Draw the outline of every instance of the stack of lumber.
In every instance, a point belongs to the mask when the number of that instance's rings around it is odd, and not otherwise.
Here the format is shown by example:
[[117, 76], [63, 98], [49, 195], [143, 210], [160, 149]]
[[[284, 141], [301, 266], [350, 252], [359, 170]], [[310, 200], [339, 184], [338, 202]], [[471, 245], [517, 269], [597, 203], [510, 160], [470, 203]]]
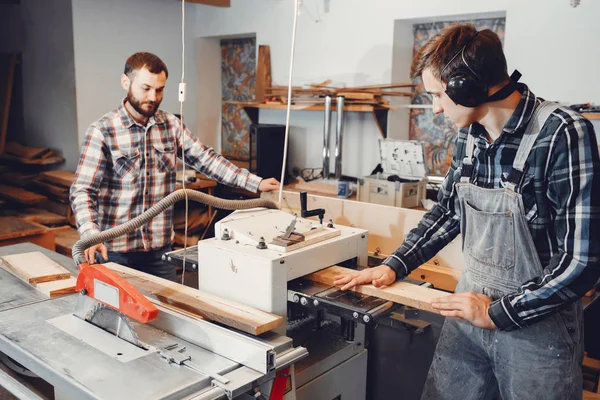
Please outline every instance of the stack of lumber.
[[[15, 164], [5, 166], [0, 178], [0, 198], [3, 204], [0, 210], [0, 218], [11, 218], [11, 233], [1, 241], [5, 244], [12, 243], [19, 238], [23, 241], [35, 240], [35, 243], [51, 250], [56, 250], [65, 255], [70, 256], [72, 245], [79, 239], [75, 228], [75, 222], [69, 200], [69, 190], [74, 178], [74, 173], [67, 171], [35, 171], [34, 167], [25, 167]], [[44, 232], [32, 232], [31, 224], [46, 231]], [[48, 231], [52, 231], [52, 235], [48, 235]], [[56, 237], [57, 244], [53, 243]]]
[[[391, 108], [389, 101], [386, 97], [411, 97], [413, 94], [410, 89], [416, 85], [409, 83], [401, 83], [351, 87], [340, 87], [328, 86], [332, 82], [328, 80], [321, 83], [308, 85], [307, 87], [295, 86], [292, 89], [292, 104], [299, 104], [307, 103], [314, 104], [324, 104], [324, 96], [331, 96], [334, 105], [337, 96], [343, 96], [346, 105], [358, 104], [369, 105]], [[273, 85], [265, 89], [267, 103], [276, 104], [287, 104], [287, 86], [281, 86]]]
[[[198, 241], [202, 239], [207, 227], [212, 221], [208, 208], [201, 204], [189, 202], [187, 241], [186, 246], [193, 246], [197, 245]], [[185, 206], [183, 202], [175, 206], [174, 215], [174, 229], [175, 233], [173, 243], [176, 246], [184, 246], [185, 238]]]
[[3, 154], [0, 154], [0, 160], [7, 163], [26, 165], [54, 165], [63, 163], [65, 159], [58, 155], [53, 150], [46, 148], [41, 148], [24, 146], [14, 141], [6, 143]]
[[42, 253], [40, 252], [31, 252], [0, 257], [1, 261], [0, 267], [27, 283], [34, 287], [40, 292], [50, 298], [76, 292], [76, 279], [72, 277], [69, 271]]
[[[298, 105], [302, 104], [319, 105], [324, 104], [324, 96], [332, 96], [334, 105], [337, 96], [344, 96], [345, 104], [349, 105], [356, 104], [377, 106], [387, 108], [392, 108], [387, 97], [399, 96], [404, 97], [413, 97], [412, 88], [416, 86], [412, 83], [397, 83], [365, 86], [345, 87], [330, 86], [332, 82], [328, 79], [324, 82], [292, 87], [291, 103]], [[272, 78], [270, 58], [270, 47], [262, 44], [259, 48], [256, 79], [255, 97], [256, 103], [287, 104], [288, 98], [288, 86], [272, 85]]]

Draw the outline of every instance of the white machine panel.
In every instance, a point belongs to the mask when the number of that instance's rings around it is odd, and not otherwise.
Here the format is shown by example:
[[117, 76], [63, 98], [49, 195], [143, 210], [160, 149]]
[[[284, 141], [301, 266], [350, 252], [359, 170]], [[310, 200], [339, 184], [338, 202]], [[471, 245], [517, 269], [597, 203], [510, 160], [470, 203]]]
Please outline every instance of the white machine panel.
[[[316, 221], [298, 218], [295, 231], [309, 233], [314, 226], [325, 236], [316, 241], [287, 252], [275, 250], [280, 246], [270, 246], [273, 237], [282, 235], [294, 216], [278, 210], [252, 210], [243, 212], [236, 212], [216, 225], [216, 238], [204, 240], [198, 243], [198, 259], [199, 289], [270, 312], [286, 317], [287, 309], [287, 282], [297, 278], [358, 256], [359, 265], [366, 265], [368, 254], [368, 232], [362, 229], [339, 226], [332, 228], [324, 228]], [[269, 249], [257, 249], [258, 239], [263, 236]], [[228, 240], [220, 240], [225, 227], [232, 238]], [[307, 242], [311, 235], [306, 235]]]

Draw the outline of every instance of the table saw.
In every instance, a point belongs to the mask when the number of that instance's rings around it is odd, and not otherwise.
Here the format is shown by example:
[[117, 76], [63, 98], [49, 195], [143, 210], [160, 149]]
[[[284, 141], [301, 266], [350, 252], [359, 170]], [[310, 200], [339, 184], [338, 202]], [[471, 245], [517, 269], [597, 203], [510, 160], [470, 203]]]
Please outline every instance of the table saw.
[[[57, 399], [198, 399], [243, 398], [248, 393], [256, 394], [253, 389], [274, 379], [276, 374], [307, 354], [304, 348], [292, 348], [292, 339], [271, 332], [255, 337], [205, 321], [199, 320], [157, 305], [158, 317], [146, 325], [132, 320], [121, 321], [117, 336], [86, 322], [74, 315], [78, 309], [78, 301], [90, 299], [78, 293], [51, 299], [46, 298], [32, 287], [0, 268], [0, 351], [13, 362], [53, 385]], [[0, 255], [5, 255], [41, 251], [77, 275], [72, 260], [31, 244], [20, 244], [0, 248]], [[4, 372], [0, 379], [0, 384], [21, 394], [30, 392]], [[95, 314], [96, 322], [103, 320], [105, 325], [117, 323], [106, 310]]]

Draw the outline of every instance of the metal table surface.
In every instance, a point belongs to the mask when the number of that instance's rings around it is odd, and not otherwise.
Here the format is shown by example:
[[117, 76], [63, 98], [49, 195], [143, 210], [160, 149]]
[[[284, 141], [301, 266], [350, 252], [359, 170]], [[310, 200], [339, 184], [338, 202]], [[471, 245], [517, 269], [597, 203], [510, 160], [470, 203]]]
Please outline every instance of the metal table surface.
[[[69, 295], [52, 299], [44, 298], [33, 289], [0, 268], [0, 351], [11, 357], [54, 386], [58, 392], [70, 398], [87, 399], [167, 399], [181, 398], [211, 388], [211, 379], [189, 369], [168, 364], [156, 353], [151, 352], [147, 355], [127, 362], [123, 362], [91, 346], [58, 328], [47, 321], [60, 316], [72, 314], [78, 294]], [[205, 370], [223, 375], [239, 367], [237, 363], [152, 327], [144, 325], [144, 341], [156, 347], [177, 343], [186, 347], [194, 362]], [[20, 244], [0, 248], [0, 255], [13, 254], [40, 250], [76, 274], [74, 264], [68, 258], [31, 244]]]

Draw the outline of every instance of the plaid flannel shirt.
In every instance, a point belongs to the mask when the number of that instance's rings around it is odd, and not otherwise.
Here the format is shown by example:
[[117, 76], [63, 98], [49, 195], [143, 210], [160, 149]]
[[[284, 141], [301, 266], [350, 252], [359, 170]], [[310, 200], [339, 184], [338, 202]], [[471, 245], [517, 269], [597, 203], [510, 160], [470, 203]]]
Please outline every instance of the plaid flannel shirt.
[[[79, 233], [82, 237], [120, 225], [139, 215], [176, 189], [176, 158], [181, 156], [181, 121], [173, 114], [160, 110], [143, 126], [137, 123], [126, 110], [123, 101], [120, 106], [90, 125], [86, 133], [74, 181], [70, 191], [70, 198]], [[257, 192], [261, 178], [235, 166], [211, 148], [203, 144], [186, 127], [184, 134], [185, 162], [195, 169], [224, 184]], [[171, 243], [173, 224], [173, 208], [171, 207], [137, 230], [107, 243], [109, 251], [120, 252], [145, 251], [161, 248]]]
[[[542, 129], [527, 160], [522, 195], [527, 221], [545, 273], [530, 282], [524, 282], [518, 292], [507, 295], [491, 303], [489, 314], [499, 329], [511, 330], [532, 324], [549, 313], [556, 312], [563, 306], [578, 299], [597, 284], [600, 276], [600, 166], [597, 143], [592, 123], [574, 111], [561, 107], [552, 114]], [[474, 156], [475, 185], [488, 188], [500, 188], [502, 176], [510, 171], [520, 142], [536, 104], [542, 103], [525, 85], [521, 85], [522, 99], [496, 141], [488, 143], [485, 129], [478, 123], [459, 131], [455, 142], [451, 166], [439, 193], [439, 202], [406, 237], [404, 243], [383, 263], [395, 270], [398, 280], [431, 258], [460, 233], [460, 224], [455, 186], [461, 179], [457, 172], [464, 157], [467, 135], [471, 134], [476, 136]]]

